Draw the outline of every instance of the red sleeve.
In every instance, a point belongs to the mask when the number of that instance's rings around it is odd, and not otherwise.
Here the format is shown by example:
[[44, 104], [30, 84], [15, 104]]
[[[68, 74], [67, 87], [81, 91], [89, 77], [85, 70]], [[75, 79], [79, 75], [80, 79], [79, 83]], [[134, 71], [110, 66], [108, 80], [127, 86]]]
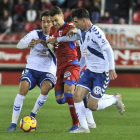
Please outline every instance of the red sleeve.
[[71, 28], [75, 28], [75, 26], [73, 22], [69, 22], [68, 24], [70, 27]]

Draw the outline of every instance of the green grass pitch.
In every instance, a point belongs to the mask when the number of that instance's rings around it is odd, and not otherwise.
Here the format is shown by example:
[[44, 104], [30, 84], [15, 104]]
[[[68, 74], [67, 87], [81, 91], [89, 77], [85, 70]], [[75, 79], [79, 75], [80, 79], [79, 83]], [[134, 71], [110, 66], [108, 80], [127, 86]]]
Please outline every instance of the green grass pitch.
[[30, 114], [31, 111], [40, 92], [40, 89], [37, 87], [29, 92], [26, 97], [24, 101], [22, 110], [19, 119], [18, 123], [17, 130], [11, 133], [5, 130], [10, 126], [11, 122], [11, 118], [13, 107], [13, 103], [15, 98], [18, 91], [18, 86], [0, 86], [0, 140], [57, 140], [140, 140], [140, 88], [108, 88], [106, 92], [107, 94], [111, 94], [118, 93], [122, 94], [122, 99], [125, 105], [125, 111], [124, 115], [120, 115], [117, 109], [114, 105], [105, 109], [106, 110], [94, 111], [93, 113], [95, 121], [96, 121], [97, 127], [96, 129], [91, 129], [91, 133], [87, 134], [71, 134], [66, 132], [72, 125], [71, 119], [67, 103], [63, 105], [58, 105], [55, 101], [54, 90], [51, 90], [50, 94], [48, 99], [44, 105], [38, 113], [36, 118], [38, 123], [36, 132], [26, 133], [20, 129], [19, 124], [20, 119], [24, 116]]

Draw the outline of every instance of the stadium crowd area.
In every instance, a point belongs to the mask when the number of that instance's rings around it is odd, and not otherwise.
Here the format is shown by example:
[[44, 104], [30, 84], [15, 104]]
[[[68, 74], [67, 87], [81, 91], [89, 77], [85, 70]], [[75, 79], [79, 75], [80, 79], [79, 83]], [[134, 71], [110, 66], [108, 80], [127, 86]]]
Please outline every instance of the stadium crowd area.
[[65, 21], [71, 21], [70, 14], [71, 9], [76, 8], [85, 8], [89, 11], [91, 20], [94, 24], [98, 23], [109, 24], [128, 24], [129, 16], [129, 9], [132, 8], [133, 10], [133, 16], [136, 11], [137, 15], [135, 17], [140, 20], [140, 13], [139, 15], [140, 7], [140, 0], [105, 0], [105, 4], [104, 15], [101, 15], [101, 0], [0, 0], [0, 43], [15, 43], [19, 40], [26, 34], [30, 31], [36, 29], [41, 29], [41, 22], [39, 17], [40, 13], [44, 10], [48, 10], [52, 7], [55, 6], [59, 6], [62, 10], [64, 14], [64, 17]]

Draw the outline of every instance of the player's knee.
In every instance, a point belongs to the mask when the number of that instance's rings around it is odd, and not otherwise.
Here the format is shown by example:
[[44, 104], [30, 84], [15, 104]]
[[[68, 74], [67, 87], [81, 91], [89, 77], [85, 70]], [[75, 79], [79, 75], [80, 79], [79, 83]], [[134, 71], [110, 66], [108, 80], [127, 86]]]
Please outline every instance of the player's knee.
[[64, 97], [60, 99], [58, 99], [55, 101], [59, 104], [64, 104], [65, 102], [65, 97]]
[[98, 106], [94, 104], [88, 103], [87, 102], [87, 106], [90, 110], [95, 111], [97, 110]]
[[81, 102], [82, 100], [82, 98], [79, 98], [81, 97], [76, 94], [74, 94], [73, 98], [74, 102]]

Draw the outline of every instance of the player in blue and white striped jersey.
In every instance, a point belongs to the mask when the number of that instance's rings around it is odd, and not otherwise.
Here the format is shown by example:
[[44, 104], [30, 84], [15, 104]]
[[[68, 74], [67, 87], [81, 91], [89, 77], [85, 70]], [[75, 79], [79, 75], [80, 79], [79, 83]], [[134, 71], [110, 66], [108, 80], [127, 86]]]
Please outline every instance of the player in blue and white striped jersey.
[[114, 80], [117, 76], [115, 69], [114, 58], [112, 49], [104, 34], [100, 28], [95, 25], [91, 23], [89, 14], [87, 10], [82, 8], [78, 8], [80, 9], [73, 9], [71, 12], [71, 16], [75, 25], [79, 30], [73, 29], [68, 32], [67, 35], [73, 37], [64, 37], [54, 38], [47, 40], [47, 42], [52, 43], [67, 41], [72, 41], [79, 40], [79, 43], [82, 54], [81, 67], [82, 69], [82, 64], [83, 62], [83, 66], [87, 66], [86, 70], [84, 71], [79, 79], [75, 93], [73, 99], [74, 97], [75, 106], [77, 114], [78, 112], [79, 121], [82, 127], [70, 133], [89, 133], [90, 131], [88, 127], [88, 126], [85, 115], [84, 110], [83, 98], [90, 92], [90, 94], [87, 105], [88, 108], [93, 111], [98, 110], [104, 109], [114, 104], [118, 109], [120, 114], [123, 115], [124, 111], [124, 104], [122, 103], [121, 96], [120, 94], [111, 95], [109, 99], [108, 97], [109, 96], [104, 94], [108, 86], [110, 79]]
[[55, 83], [56, 69], [56, 58], [52, 51], [51, 50], [47, 48], [46, 43], [47, 38], [48, 40], [50, 29], [52, 26], [48, 12], [49, 11], [43, 11], [41, 14], [42, 30], [34, 30], [28, 33], [25, 37], [21, 39], [17, 45], [17, 48], [21, 49], [30, 48], [30, 54], [28, 58], [27, 59], [27, 63], [26, 67], [23, 71], [20, 80], [19, 91], [14, 101], [14, 104], [12, 118], [12, 122], [11, 126], [6, 130], [8, 131], [12, 131], [16, 130], [18, 119], [22, 108], [23, 102], [24, 99], [29, 90], [33, 89], [37, 84], [41, 88], [41, 92], [35, 104], [33, 109], [30, 114], [31, 116], [36, 117], [36, 115], [39, 110], [43, 105], [47, 99], [49, 91], [53, 88]]

